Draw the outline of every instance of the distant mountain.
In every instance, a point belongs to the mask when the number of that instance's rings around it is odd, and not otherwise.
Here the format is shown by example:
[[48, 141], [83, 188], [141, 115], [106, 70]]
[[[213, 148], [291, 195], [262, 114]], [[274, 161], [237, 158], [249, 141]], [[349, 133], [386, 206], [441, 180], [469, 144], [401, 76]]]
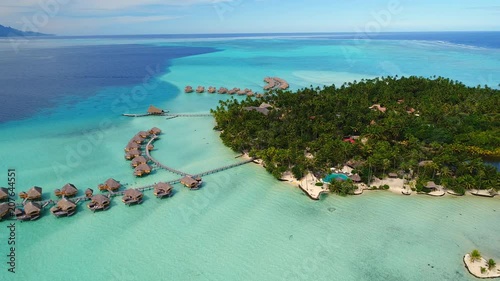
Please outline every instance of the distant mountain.
[[0, 26], [0, 37], [19, 36], [47, 36], [50, 34], [46, 34], [35, 32], [24, 32], [20, 30], [9, 27], [8, 27], [1, 25]]

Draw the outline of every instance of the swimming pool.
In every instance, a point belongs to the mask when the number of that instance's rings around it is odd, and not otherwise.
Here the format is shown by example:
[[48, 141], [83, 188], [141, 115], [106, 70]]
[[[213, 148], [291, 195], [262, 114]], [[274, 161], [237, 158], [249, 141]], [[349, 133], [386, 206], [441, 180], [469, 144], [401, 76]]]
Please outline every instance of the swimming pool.
[[339, 178], [345, 181], [346, 180], [350, 178], [347, 175], [339, 173], [333, 173], [331, 174], [330, 174], [323, 179], [323, 182], [328, 182], [328, 183], [335, 179]]

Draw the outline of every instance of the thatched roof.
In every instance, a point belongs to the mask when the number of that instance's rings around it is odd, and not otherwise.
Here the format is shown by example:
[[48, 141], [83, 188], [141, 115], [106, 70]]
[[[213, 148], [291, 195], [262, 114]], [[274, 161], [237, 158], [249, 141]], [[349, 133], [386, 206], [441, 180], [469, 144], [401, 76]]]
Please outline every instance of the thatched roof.
[[173, 189], [173, 188], [170, 184], [161, 182], [159, 183], [158, 183], [154, 186], [154, 190], [155, 192], [162, 191], [169, 191]]
[[345, 165], [355, 169], [363, 165], [364, 163], [364, 161], [360, 161], [352, 159], [348, 161], [345, 164]]
[[350, 178], [352, 181], [357, 182], [361, 182], [361, 177], [357, 174], [353, 174], [355, 175], [351, 175]]
[[135, 157], [140, 156], [142, 154], [141, 151], [134, 149], [135, 150], [131, 150], [127, 152], [126, 153], [126, 157], [134, 158]]
[[126, 150], [132, 150], [136, 149], [136, 150], [140, 148], [142, 146], [136, 142], [132, 141], [128, 143], [126, 147]]
[[137, 135], [135, 135], [130, 141], [130, 142], [141, 143], [145, 140], [144, 139]]
[[150, 107], [148, 109], [148, 113], [153, 114], [160, 114], [164, 112], [164, 111], [152, 105], [150, 105]]
[[1, 187], [0, 190], [0, 200], [4, 200], [8, 198], [9, 197], [9, 193], [7, 188]]
[[181, 184], [188, 186], [196, 186], [198, 183], [198, 181], [197, 181], [193, 178], [189, 176], [186, 176], [180, 180]]
[[112, 178], [109, 178], [104, 184], [110, 189], [116, 189], [120, 188], [121, 184], [119, 182]]
[[136, 189], [127, 189], [126, 191], [125, 189], [123, 196], [126, 197], [135, 198], [139, 198], [143, 196], [142, 192]]
[[134, 158], [131, 163], [134, 164], [141, 164], [145, 163], [144, 164], [148, 162], [148, 160], [143, 156], [138, 156]]
[[162, 131], [160, 131], [162, 130], [156, 127], [152, 127], [154, 128], [150, 129], [149, 133], [157, 135], [161, 134]]
[[33, 203], [31, 200], [24, 205], [24, 213], [27, 214], [39, 213], [41, 209], [41, 206], [37, 203]]
[[149, 132], [145, 131], [141, 131], [137, 133], [137, 137], [138, 136], [142, 138], [145, 138], [149, 136]]
[[383, 113], [385, 113], [387, 109], [386, 107], [382, 107], [380, 104], [375, 104], [370, 107], [368, 108], [371, 109], [375, 109]]
[[9, 211], [10, 208], [8, 203], [0, 203], [0, 218], [1, 218], [6, 215]]
[[267, 115], [269, 114], [269, 109], [265, 108], [250, 106], [252, 107], [245, 107], [244, 110], [249, 111], [256, 111], [262, 114]]
[[437, 188], [436, 184], [432, 181], [428, 181], [430, 182], [427, 182], [425, 187], [428, 189], [437, 189]]
[[27, 198], [30, 199], [34, 198], [38, 198], [42, 196], [42, 188], [37, 186], [35, 186], [33, 187], [27, 191]]
[[145, 164], [141, 164], [134, 169], [137, 171], [151, 171], [151, 167], [149, 165]]
[[72, 210], [76, 208], [76, 204], [73, 202], [65, 198], [64, 198], [60, 200], [59, 200], [56, 205], [58, 207], [62, 210], [65, 211]]
[[109, 198], [108, 197], [101, 194], [96, 195], [92, 196], [91, 201], [92, 202], [93, 202], [100, 205], [104, 205], [110, 202]]
[[73, 184], [69, 183], [68, 183], [61, 188], [61, 192], [63, 195], [70, 196], [77, 194], [78, 190]]

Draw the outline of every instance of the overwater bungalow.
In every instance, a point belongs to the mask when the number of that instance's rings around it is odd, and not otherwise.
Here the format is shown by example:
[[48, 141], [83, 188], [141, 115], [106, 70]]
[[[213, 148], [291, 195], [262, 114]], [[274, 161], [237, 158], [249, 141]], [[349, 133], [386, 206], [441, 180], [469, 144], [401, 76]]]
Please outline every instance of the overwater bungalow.
[[198, 86], [196, 90], [197, 93], [201, 93], [205, 92], [205, 87], [201, 86]]
[[186, 86], [184, 90], [186, 94], [187, 93], [192, 93], [193, 91], [193, 87], [188, 85], [189, 86]]
[[144, 138], [139, 137], [141, 136], [136, 135], [128, 142], [131, 143], [142, 144], [144, 142]]
[[142, 155], [141, 151], [137, 150], [131, 150], [127, 152], [126, 151], [125, 158], [125, 159], [130, 160], [134, 159], [134, 158]]
[[156, 107], [152, 105], [150, 105], [147, 112], [149, 113], [147, 114], [154, 115], [162, 115], [166, 112], [165, 111]]
[[246, 95], [250, 97], [253, 97], [254, 95], [255, 94], [251, 91], [249, 92], [247, 92]]
[[217, 90], [215, 87], [211, 86], [208, 88], [208, 93], [211, 93], [212, 94], [216, 92]]
[[54, 192], [56, 196], [61, 197], [61, 196], [70, 197], [74, 196], [78, 193], [78, 189], [72, 184], [70, 183], [65, 184], [60, 190], [58, 189], [57, 188]]
[[138, 204], [142, 203], [143, 195], [144, 194], [140, 191], [136, 189], [129, 189], [125, 190], [122, 200], [122, 202], [129, 206], [133, 204]]
[[201, 178], [198, 178], [196, 179], [190, 176], [186, 176], [180, 180], [180, 183], [187, 187], [191, 189], [197, 189], [200, 187], [201, 187], [202, 182]]
[[35, 186], [26, 192], [20, 192], [19, 197], [23, 199], [32, 200], [37, 200], [41, 199], [42, 195], [42, 188], [40, 187]]
[[109, 197], [105, 196], [101, 194], [96, 194], [98, 195], [92, 196], [90, 203], [87, 204], [87, 207], [94, 212], [97, 211], [102, 211], [106, 210], [110, 208], [110, 201]]
[[30, 201], [26, 203], [22, 209], [18, 208], [14, 211], [14, 214], [17, 220], [25, 221], [29, 220], [32, 221], [37, 219], [40, 217], [41, 207], [38, 203], [34, 203]]
[[149, 136], [149, 132], [145, 131], [141, 131], [137, 133], [137, 137], [138, 135], [139, 137], [144, 139], [148, 137]]
[[9, 192], [7, 188], [1, 187], [0, 190], [0, 201], [8, 200], [9, 196]]
[[10, 208], [9, 204], [4, 202], [5, 203], [0, 203], [0, 221], [4, 218], [9, 216], [11, 214], [10, 209]]
[[156, 127], [154, 127], [150, 129], [149, 132], [152, 135], [160, 135], [162, 131], [160, 131], [162, 130]]
[[50, 210], [52, 214], [59, 218], [60, 217], [66, 216], [68, 217], [73, 215], [76, 211], [76, 204], [70, 200], [66, 198], [62, 198], [62, 199], [58, 201], [56, 205], [51, 208]]
[[150, 174], [151, 172], [151, 167], [149, 165], [145, 164], [139, 164], [134, 170], [134, 175], [138, 177], [142, 177], [143, 175]]
[[224, 94], [228, 93], [228, 89], [224, 87], [220, 87], [218, 91], [219, 94]]
[[248, 93], [246, 91], [242, 90], [241, 90], [236, 93], [239, 95], [245, 95]]
[[93, 189], [89, 188], [88, 187], [85, 191], [85, 197], [88, 198], [89, 198], [93, 196]]
[[155, 184], [153, 193], [156, 197], [161, 198], [166, 197], [170, 197], [170, 196], [172, 193], [173, 188], [170, 184], [161, 182], [156, 184]]
[[142, 164], [147, 164], [148, 160], [143, 156], [139, 156], [134, 158], [133, 159], [131, 162], [131, 166], [135, 168], [136, 167]]
[[103, 183], [104, 184], [99, 184], [98, 187], [100, 191], [116, 191], [121, 187], [121, 183], [112, 178], [110, 178]]
[[141, 147], [141, 145], [135, 142], [131, 141], [130, 141], [125, 148], [125, 152], [127, 152], [131, 150], [139, 150]]
[[147, 149], [148, 151], [152, 151], [154, 149], [154, 145], [153, 144], [149, 144], [148, 146], [147, 144]]

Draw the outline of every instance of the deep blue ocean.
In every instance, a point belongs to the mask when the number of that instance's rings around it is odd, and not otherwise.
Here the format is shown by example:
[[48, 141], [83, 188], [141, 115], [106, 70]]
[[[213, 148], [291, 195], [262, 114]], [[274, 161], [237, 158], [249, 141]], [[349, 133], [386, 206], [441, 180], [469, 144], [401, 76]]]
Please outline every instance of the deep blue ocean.
[[[152, 69], [160, 70], [159, 75], [168, 71], [168, 66], [173, 59], [217, 51], [212, 47], [192, 47], [191, 40], [215, 39], [226, 40], [247, 38], [272, 39], [291, 39], [322, 40], [323, 45], [336, 40], [408, 40], [429, 41], [456, 44], [482, 48], [500, 49], [500, 32], [426, 32], [424, 33], [382, 33], [373, 35], [359, 33], [261, 34], [215, 34], [193, 35], [141, 35], [133, 36], [53, 37], [33, 38], [33, 45], [43, 41], [42, 47], [28, 48], [14, 54], [7, 40], [0, 40], [0, 94], [2, 101], [0, 108], [0, 123], [28, 118], [41, 110], [55, 107], [61, 99], [74, 96], [83, 98], [94, 95], [102, 87], [131, 85], [139, 83], [144, 78], [144, 74]], [[129, 40], [137, 44], [78, 45], [80, 41], [103, 40], [110, 42], [117, 40]], [[177, 46], [156, 46], [149, 44], [144, 44], [140, 42], [153, 40], [176, 40]], [[76, 46], [52, 45], [50, 41], [55, 42], [65, 41], [74, 42]]]

